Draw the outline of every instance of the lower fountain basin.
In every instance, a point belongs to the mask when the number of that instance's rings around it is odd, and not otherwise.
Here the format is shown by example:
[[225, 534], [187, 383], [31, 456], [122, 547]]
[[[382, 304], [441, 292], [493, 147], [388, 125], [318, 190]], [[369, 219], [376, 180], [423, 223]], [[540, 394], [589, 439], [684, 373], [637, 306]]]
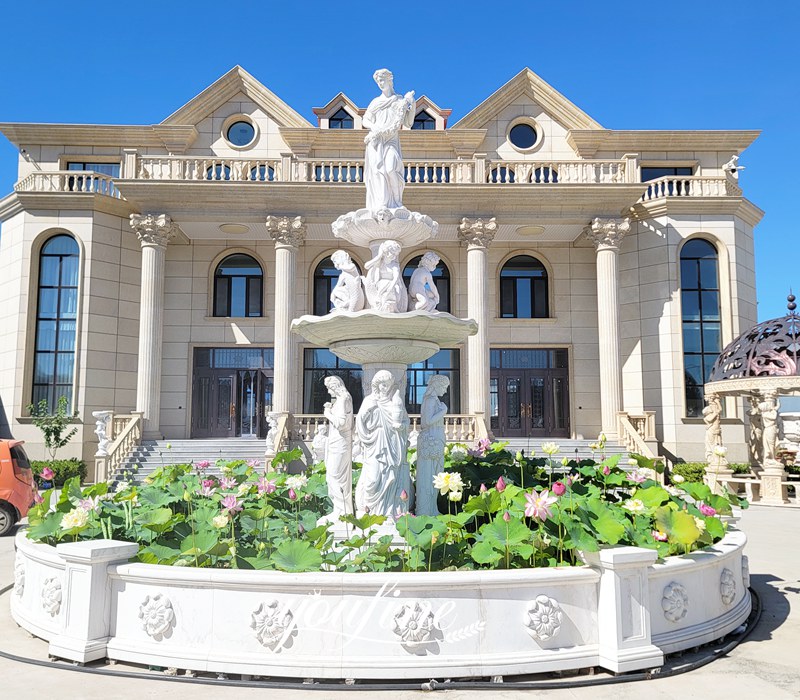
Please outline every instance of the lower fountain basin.
[[655, 564], [655, 551], [631, 547], [604, 548], [586, 567], [401, 573], [301, 573], [176, 567], [127, 562], [137, 545], [106, 540], [62, 544], [55, 547], [34, 543], [21, 532], [16, 537], [15, 583], [10, 602], [13, 618], [23, 628], [49, 642], [50, 655], [83, 662], [104, 657], [142, 664], [210, 672], [305, 678], [419, 679], [527, 674], [601, 666], [615, 672], [658, 667], [663, 663], [663, 654], [693, 647], [722, 637], [746, 621], [751, 609], [744, 534], [733, 529], [715, 546]]

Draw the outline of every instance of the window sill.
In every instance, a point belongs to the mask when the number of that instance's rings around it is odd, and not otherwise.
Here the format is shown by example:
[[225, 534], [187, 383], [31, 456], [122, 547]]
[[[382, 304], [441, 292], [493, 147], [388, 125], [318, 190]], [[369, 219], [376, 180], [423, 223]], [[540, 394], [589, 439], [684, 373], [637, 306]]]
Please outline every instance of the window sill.
[[[688, 417], [684, 417], [680, 419], [682, 423], [688, 425], [703, 425], [705, 422], [703, 418]], [[719, 422], [723, 425], [743, 425], [742, 419], [738, 418], [721, 418]]]
[[210, 322], [219, 322], [223, 323], [232, 322], [241, 322], [246, 321], [255, 322], [267, 320], [268, 316], [248, 317], [227, 317], [205, 316], [203, 321]]
[[[30, 416], [20, 416], [15, 418], [15, 422], [22, 425], [34, 425], [34, 418]], [[80, 425], [84, 425], [84, 421], [77, 417], [72, 417], [67, 420], [67, 424]]]
[[516, 323], [539, 324], [556, 324], [559, 318], [550, 316], [552, 317], [534, 318], [507, 318], [495, 317], [492, 321], [499, 323]]

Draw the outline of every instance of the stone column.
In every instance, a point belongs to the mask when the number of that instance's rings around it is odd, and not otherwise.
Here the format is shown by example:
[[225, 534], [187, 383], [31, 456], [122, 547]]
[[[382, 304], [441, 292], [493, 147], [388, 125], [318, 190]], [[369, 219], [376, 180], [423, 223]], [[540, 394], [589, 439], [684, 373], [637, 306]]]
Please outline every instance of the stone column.
[[296, 296], [295, 282], [297, 249], [304, 242], [306, 227], [301, 216], [291, 217], [268, 216], [266, 221], [267, 231], [275, 243], [276, 252], [275, 273], [274, 348], [273, 410], [276, 414], [285, 414], [296, 411], [295, 397], [299, 395], [294, 345], [290, 330], [290, 324], [294, 317], [294, 300]]
[[619, 304], [618, 297], [618, 252], [621, 241], [630, 228], [630, 219], [601, 218], [597, 217], [584, 231], [596, 247], [599, 361], [601, 401], [601, 423], [602, 431], [608, 438], [617, 438], [617, 414], [622, 408], [622, 382], [620, 352]]
[[478, 333], [467, 338], [468, 390], [468, 401], [469, 413], [482, 416], [488, 430], [491, 434], [489, 401], [490, 361], [489, 325], [489, 286], [487, 258], [488, 248], [497, 233], [496, 217], [487, 220], [479, 219], [470, 219], [465, 217], [461, 220], [458, 233], [460, 240], [467, 245], [468, 316], [477, 322]]
[[159, 425], [162, 353], [164, 293], [165, 253], [167, 245], [176, 235], [177, 227], [168, 215], [130, 214], [130, 225], [139, 238], [142, 249], [137, 394], [136, 410], [143, 414], [143, 438], [161, 438]]

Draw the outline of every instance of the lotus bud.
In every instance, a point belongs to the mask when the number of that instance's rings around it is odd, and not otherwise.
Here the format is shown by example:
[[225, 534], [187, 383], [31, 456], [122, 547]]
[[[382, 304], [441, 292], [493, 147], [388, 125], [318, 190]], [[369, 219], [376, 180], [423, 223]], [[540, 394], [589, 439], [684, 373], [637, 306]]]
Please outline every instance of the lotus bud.
[[502, 476], [498, 479], [496, 486], [497, 491], [502, 493], [505, 489], [506, 487], [506, 483]]
[[563, 457], [561, 461], [562, 466], [567, 467], [569, 463], [569, 461], [567, 457]]
[[566, 486], [562, 481], [558, 481], [552, 484], [552, 492], [557, 496], [562, 496], [566, 491]]
[[510, 522], [510, 518], [511, 519], [509, 511], [506, 510], [503, 515], [503, 519], [506, 523]]
[[297, 499], [297, 495], [294, 489], [290, 488], [288, 492], [288, 496], [291, 501], [295, 501]]
[[400, 494], [400, 499], [403, 503], [404, 502], [408, 501], [408, 495], [407, 490], [403, 489]]
[[517, 451], [516, 454], [515, 458], [517, 462], [522, 462], [524, 458], [522, 451]]
[[488, 490], [485, 484], [483, 483], [481, 483], [479, 490], [480, 493], [482, 494], [487, 492]]
[[607, 465], [603, 467], [602, 471], [603, 475], [608, 476], [610, 473], [610, 469]]

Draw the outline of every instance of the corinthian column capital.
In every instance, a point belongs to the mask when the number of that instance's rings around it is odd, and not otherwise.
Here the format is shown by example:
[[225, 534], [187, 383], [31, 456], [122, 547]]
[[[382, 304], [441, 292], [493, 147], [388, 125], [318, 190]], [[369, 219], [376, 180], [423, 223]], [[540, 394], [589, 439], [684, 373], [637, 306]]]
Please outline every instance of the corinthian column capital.
[[271, 215], [267, 216], [266, 223], [267, 230], [270, 236], [275, 242], [276, 246], [297, 248], [303, 243], [306, 233], [306, 226], [302, 216], [289, 217], [285, 216], [281, 217]]
[[464, 217], [458, 227], [458, 235], [460, 240], [465, 243], [471, 248], [487, 248], [493, 240], [497, 231], [497, 223], [495, 217], [485, 220], [481, 218], [472, 219]]
[[140, 243], [143, 247], [149, 246], [165, 249], [169, 242], [176, 237], [178, 227], [167, 214], [130, 214], [130, 226], [137, 235]]
[[595, 217], [589, 225], [585, 227], [584, 231], [588, 239], [592, 241], [598, 250], [607, 249], [612, 249], [617, 250], [623, 238], [630, 230], [630, 218], [607, 218]]

